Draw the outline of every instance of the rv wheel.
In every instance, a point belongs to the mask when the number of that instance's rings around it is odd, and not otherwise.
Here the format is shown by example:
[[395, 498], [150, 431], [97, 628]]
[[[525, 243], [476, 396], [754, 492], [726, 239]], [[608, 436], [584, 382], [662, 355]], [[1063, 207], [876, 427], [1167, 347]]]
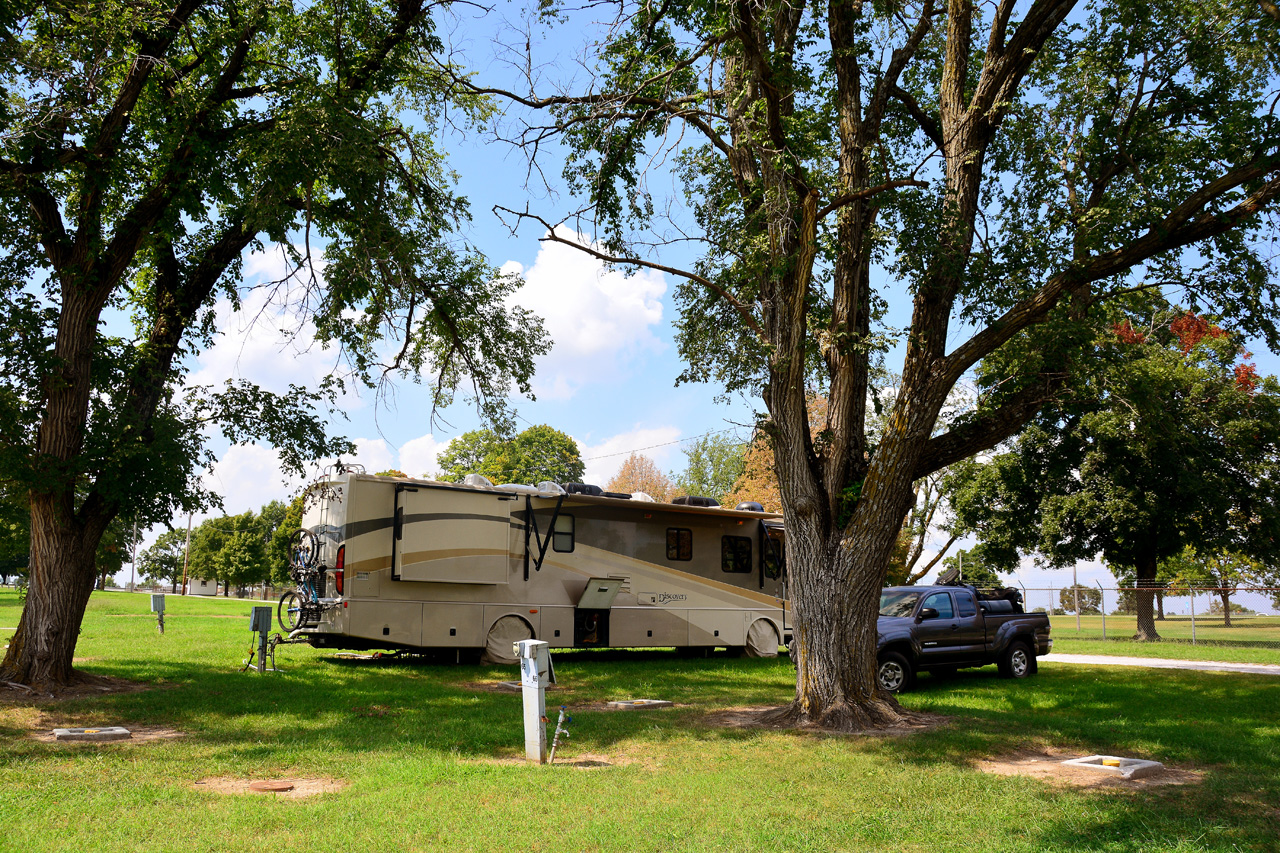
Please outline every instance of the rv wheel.
[[512, 650], [514, 643], [534, 638], [533, 630], [525, 620], [517, 616], [507, 615], [496, 620], [488, 634], [482, 662], [486, 663], [506, 665], [519, 663]]
[[771, 621], [762, 618], [754, 621], [747, 632], [747, 641], [744, 649], [746, 656], [754, 658], [777, 658], [780, 643], [777, 631]]

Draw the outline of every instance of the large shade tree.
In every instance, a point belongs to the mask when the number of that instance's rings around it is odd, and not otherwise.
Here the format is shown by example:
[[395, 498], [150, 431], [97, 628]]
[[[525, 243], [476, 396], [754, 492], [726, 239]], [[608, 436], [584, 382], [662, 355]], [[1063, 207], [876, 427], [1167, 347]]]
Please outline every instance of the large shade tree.
[[[841, 727], [896, 723], [903, 712], [874, 680], [878, 593], [917, 479], [1013, 435], [1070, 378], [1099, 304], [1145, 280], [1186, 289], [1188, 300], [1216, 306], [1245, 332], [1273, 332], [1266, 308], [1276, 285], [1270, 257], [1256, 242], [1280, 190], [1280, 136], [1272, 110], [1280, 43], [1272, 4], [1222, 0], [1076, 2], [1072, 0], [922, 0], [813, 3], [697, 0], [685, 3], [622, 2], [610, 32], [594, 33], [576, 79], [547, 92], [548, 65], [533, 55], [522, 65], [538, 75], [508, 97], [539, 112], [509, 136], [537, 155], [557, 133], [571, 151], [563, 175], [584, 203], [574, 227], [554, 228], [564, 215], [511, 205], [508, 214], [540, 230], [545, 239], [579, 245], [573, 231], [595, 235], [583, 249], [609, 261], [665, 270], [680, 277], [678, 333], [689, 379], [713, 379], [761, 395], [787, 518], [789, 587], [796, 616], [797, 692], [785, 719]], [[910, 302], [902, 336], [901, 388], [874, 443], [867, 438], [867, 393], [872, 367], [895, 330], [885, 323], [886, 300]], [[972, 416], [935, 435], [935, 423], [955, 384], [993, 352], [1015, 352], [1005, 376], [990, 379]], [[804, 402], [814, 383], [829, 399], [822, 423], [812, 424]], [[683, 184], [683, 199], [656, 195], [671, 173]], [[660, 258], [646, 252], [657, 241], [674, 247]], [[572, 18], [571, 11], [551, 2], [538, 8]]]
[[1060, 402], [1046, 408], [1007, 450], [986, 462], [961, 465], [953, 476], [952, 504], [959, 528], [978, 534], [988, 558], [1005, 570], [1016, 568], [1020, 553], [1036, 552], [1048, 565], [1063, 566], [1098, 555], [1136, 586], [1137, 638], [1157, 639], [1153, 601], [1162, 563], [1180, 559], [1188, 575], [1195, 561], [1184, 556], [1188, 545], [1208, 555], [1227, 552], [1254, 560], [1273, 560], [1280, 555], [1280, 382], [1257, 375], [1252, 365], [1240, 359], [1238, 340], [1199, 316], [1157, 305], [1145, 317], [1125, 318], [1103, 332], [1096, 345], [1101, 368]]
[[[293, 270], [272, 294], [301, 330], [309, 322], [317, 343], [342, 350], [354, 379], [376, 384], [397, 372], [427, 378], [439, 404], [465, 381], [489, 414], [498, 414], [511, 388], [527, 391], [533, 357], [546, 346], [537, 320], [503, 303], [516, 281], [498, 276], [450, 232], [467, 210], [450, 189], [436, 141], [446, 102], [426, 54], [437, 47], [429, 0], [320, 0], [306, 3], [175, 0], [70, 4], [17, 1], [0, 8], [0, 478], [27, 497], [30, 511], [31, 587], [21, 621], [0, 668], [2, 680], [56, 685], [73, 679], [72, 658], [101, 536], [124, 509], [144, 525], [198, 507], [201, 495], [190, 486], [203, 462], [203, 431], [217, 425], [231, 441], [273, 441], [291, 470], [347, 446], [329, 439], [312, 407], [325, 389], [297, 388], [277, 395], [243, 383], [210, 389], [189, 389], [179, 381], [184, 359], [211, 340], [216, 300], [242, 304], [241, 261], [250, 250], [274, 249], [291, 259]], [[465, 97], [454, 101], [450, 117], [473, 115], [484, 105]], [[377, 345], [388, 334], [400, 336], [394, 347]]]

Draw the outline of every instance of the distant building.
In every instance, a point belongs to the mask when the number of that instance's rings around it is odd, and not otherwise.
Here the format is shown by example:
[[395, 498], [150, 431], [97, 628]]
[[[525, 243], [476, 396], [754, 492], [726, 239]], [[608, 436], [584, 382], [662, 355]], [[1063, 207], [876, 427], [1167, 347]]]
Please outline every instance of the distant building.
[[217, 580], [193, 579], [189, 579], [188, 594], [199, 595], [216, 596], [217, 592]]

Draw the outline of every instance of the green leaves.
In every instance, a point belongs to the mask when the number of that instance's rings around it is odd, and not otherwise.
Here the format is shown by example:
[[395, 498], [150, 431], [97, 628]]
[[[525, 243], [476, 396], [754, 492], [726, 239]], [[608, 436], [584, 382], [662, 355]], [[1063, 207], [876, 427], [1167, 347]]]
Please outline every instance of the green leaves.
[[512, 483], [530, 485], [547, 480], [561, 484], [581, 481], [585, 470], [576, 442], [567, 435], [546, 425], [536, 425], [507, 440], [491, 429], [472, 430], [457, 437], [439, 454], [440, 479], [447, 482], [461, 482], [466, 475], [472, 473], [480, 474], [496, 484]]
[[1233, 551], [1259, 558], [1273, 558], [1280, 529], [1280, 383], [1244, 371], [1248, 381], [1240, 381], [1238, 339], [1197, 316], [1155, 300], [1147, 302], [1147, 313], [1131, 315], [1100, 331], [1095, 341], [1101, 367], [1057, 404], [1044, 412], [1017, 439], [1010, 449], [984, 464], [966, 463], [951, 476], [957, 528], [976, 533], [999, 565], [1016, 566], [1018, 552], [1035, 552], [1057, 566], [1100, 554], [1119, 570], [1174, 557], [1189, 545], [1210, 553]]

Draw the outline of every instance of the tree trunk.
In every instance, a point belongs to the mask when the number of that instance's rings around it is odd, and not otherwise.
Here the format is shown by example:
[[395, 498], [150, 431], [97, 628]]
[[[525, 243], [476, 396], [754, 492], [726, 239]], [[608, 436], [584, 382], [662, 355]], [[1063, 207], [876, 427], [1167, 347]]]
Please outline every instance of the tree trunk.
[[1231, 627], [1231, 621], [1230, 598], [1231, 592], [1227, 589], [1220, 589], [1219, 594], [1222, 604], [1224, 619], [1224, 627]]
[[1163, 590], [1157, 590], [1155, 594], [1156, 614], [1155, 618], [1162, 621], [1165, 620], [1165, 614], [1163, 608]]
[[1153, 608], [1153, 602], [1159, 591], [1143, 585], [1154, 581], [1157, 569], [1157, 562], [1154, 549], [1149, 555], [1145, 555], [1140, 559], [1136, 567], [1136, 579], [1135, 584], [1138, 588], [1135, 595], [1137, 619], [1137, 629], [1133, 639], [1145, 641], [1161, 639], [1156, 630]]
[[[892, 695], [880, 689], [877, 678], [877, 621], [881, 589], [903, 517], [914, 499], [911, 475], [923, 444], [918, 428], [927, 415], [928, 406], [901, 406], [903, 433], [884, 437], [867, 474], [850, 520], [841, 528], [824, 521], [824, 508], [838, 519], [841, 506], [816, 507], [814, 512], [795, 512], [787, 518], [789, 591], [795, 620], [797, 683], [795, 701], [773, 719], [846, 731], [900, 724], [913, 718]], [[787, 506], [808, 506], [794, 496], [804, 488], [803, 472], [778, 467]], [[922, 432], [927, 438], [930, 422]]]
[[72, 664], [84, 612], [97, 575], [95, 555], [101, 531], [97, 526], [86, 530], [73, 519], [64, 517], [57, 504], [70, 505], [69, 496], [37, 495], [31, 500], [31, 550], [29, 584], [26, 601], [19, 624], [0, 669], [0, 679], [42, 688], [62, 686], [80, 680]]

